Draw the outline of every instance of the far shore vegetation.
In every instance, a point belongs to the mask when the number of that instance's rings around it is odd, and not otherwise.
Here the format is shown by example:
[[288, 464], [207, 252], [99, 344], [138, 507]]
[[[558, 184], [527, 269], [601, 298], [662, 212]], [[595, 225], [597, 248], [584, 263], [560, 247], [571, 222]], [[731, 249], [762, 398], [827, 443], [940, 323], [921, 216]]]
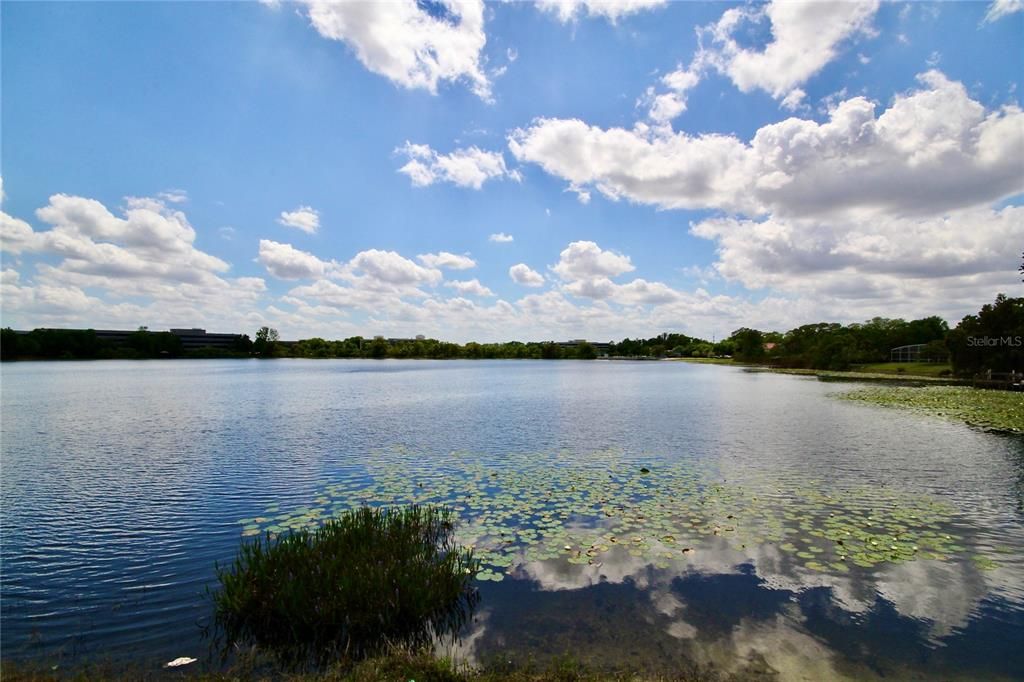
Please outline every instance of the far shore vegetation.
[[[152, 332], [143, 327], [117, 345], [98, 338], [93, 330], [37, 329], [24, 334], [3, 328], [0, 349], [3, 360], [36, 359], [127, 359], [199, 357], [422, 359], [595, 359], [599, 357], [633, 359], [685, 359], [701, 362], [754, 365], [795, 370], [855, 371], [866, 374], [926, 377], [969, 377], [988, 372], [1024, 372], [1024, 298], [1009, 298], [1002, 295], [975, 314], [966, 316], [952, 329], [937, 315], [914, 320], [879, 318], [853, 324], [823, 323], [804, 325], [783, 333], [743, 327], [734, 331], [729, 337], [715, 342], [676, 333], [604, 343], [591, 341], [559, 342], [452, 343], [428, 338], [398, 339], [354, 337], [332, 341], [316, 337], [292, 342], [281, 340], [276, 330], [263, 326], [252, 339], [247, 335], [238, 335], [230, 347], [184, 349], [180, 339], [171, 332]], [[890, 363], [892, 348], [920, 344], [919, 362]]]

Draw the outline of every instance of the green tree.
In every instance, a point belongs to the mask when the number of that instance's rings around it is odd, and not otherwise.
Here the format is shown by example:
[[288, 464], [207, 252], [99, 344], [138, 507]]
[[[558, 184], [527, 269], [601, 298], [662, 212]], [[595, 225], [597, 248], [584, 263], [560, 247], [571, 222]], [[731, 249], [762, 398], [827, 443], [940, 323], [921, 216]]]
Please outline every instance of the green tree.
[[541, 359], [560, 359], [562, 355], [561, 347], [557, 344], [552, 342], [545, 343], [541, 344], [540, 355]]
[[928, 342], [922, 350], [920, 355], [922, 359], [934, 362], [944, 362], [948, 360], [950, 355], [949, 350], [944, 339], [939, 339]]
[[763, 333], [756, 329], [744, 328], [740, 328], [732, 333], [730, 337], [735, 345], [735, 350], [734, 354], [737, 359], [744, 361], [756, 361], [762, 359], [765, 354]]
[[587, 342], [583, 342], [577, 345], [576, 349], [577, 359], [590, 360], [596, 359], [597, 355], [594, 346]]
[[1024, 370], [1024, 298], [1009, 298], [1000, 293], [993, 304], [985, 304], [977, 315], [967, 315], [948, 335], [946, 339], [954, 372], [966, 375], [987, 371], [1006, 372]]
[[7, 327], [0, 330], [0, 359], [5, 360], [12, 360], [19, 356], [19, 336], [11, 327]]
[[256, 354], [262, 357], [272, 357], [275, 353], [279, 336], [278, 331], [265, 325], [257, 331], [253, 345], [253, 349]]
[[376, 359], [382, 359], [387, 357], [388, 353], [388, 343], [381, 337], [375, 337], [368, 347], [368, 351], [369, 357]]

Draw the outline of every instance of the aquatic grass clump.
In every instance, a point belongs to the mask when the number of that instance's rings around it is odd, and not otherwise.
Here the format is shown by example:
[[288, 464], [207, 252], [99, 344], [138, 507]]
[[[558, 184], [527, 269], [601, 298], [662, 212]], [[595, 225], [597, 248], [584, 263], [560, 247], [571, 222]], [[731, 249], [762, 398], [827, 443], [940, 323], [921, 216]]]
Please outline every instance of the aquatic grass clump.
[[479, 597], [472, 580], [480, 565], [471, 551], [455, 543], [453, 513], [444, 507], [414, 505], [389, 508], [360, 508], [346, 512], [314, 529], [299, 529], [273, 537], [267, 533], [243, 544], [230, 568], [216, 568], [220, 589], [213, 593], [215, 643], [225, 654], [236, 645], [257, 645], [290, 666], [321, 665], [340, 659], [359, 659], [376, 654], [393, 645], [424, 646], [434, 637], [458, 633], [471, 615]]

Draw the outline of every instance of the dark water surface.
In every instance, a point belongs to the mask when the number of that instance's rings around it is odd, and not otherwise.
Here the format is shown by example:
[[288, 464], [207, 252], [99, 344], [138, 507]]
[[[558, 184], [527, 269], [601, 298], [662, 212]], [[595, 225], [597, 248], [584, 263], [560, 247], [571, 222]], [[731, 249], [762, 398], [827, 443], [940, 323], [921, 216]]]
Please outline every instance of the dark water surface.
[[1024, 676], [1024, 440], [906, 412], [849, 403], [831, 397], [849, 386], [809, 379], [679, 363], [484, 361], [201, 361], [3, 364], [0, 478], [2, 538], [0, 593], [2, 656], [72, 665], [92, 658], [157, 667], [174, 657], [206, 655], [199, 628], [208, 620], [214, 561], [229, 561], [243, 535], [310, 525], [359, 502], [446, 501], [466, 520], [460, 535], [490, 563], [481, 581], [482, 607], [456, 653], [473, 660], [528, 660], [569, 653], [589, 662], [664, 671], [687, 667], [772, 674], [784, 679], [891, 678], [1019, 678]]

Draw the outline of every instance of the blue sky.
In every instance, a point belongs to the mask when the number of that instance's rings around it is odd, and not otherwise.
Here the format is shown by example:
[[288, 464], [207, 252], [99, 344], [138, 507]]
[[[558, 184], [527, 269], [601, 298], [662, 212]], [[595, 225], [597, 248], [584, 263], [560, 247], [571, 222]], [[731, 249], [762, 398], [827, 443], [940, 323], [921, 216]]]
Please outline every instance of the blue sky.
[[197, 327], [248, 333], [267, 323], [287, 337], [424, 334], [458, 341], [569, 338], [613, 339], [671, 331], [719, 337], [742, 325], [783, 330], [807, 322], [941, 314], [953, 322], [1003, 292], [1020, 296], [1019, 260], [1024, 243], [1024, 122], [1018, 89], [1024, 52], [1024, 13], [1019, 0], [984, 3], [673, 3], [633, 0], [627, 2], [507, 3], [2, 3], [2, 322], [3, 326]]

